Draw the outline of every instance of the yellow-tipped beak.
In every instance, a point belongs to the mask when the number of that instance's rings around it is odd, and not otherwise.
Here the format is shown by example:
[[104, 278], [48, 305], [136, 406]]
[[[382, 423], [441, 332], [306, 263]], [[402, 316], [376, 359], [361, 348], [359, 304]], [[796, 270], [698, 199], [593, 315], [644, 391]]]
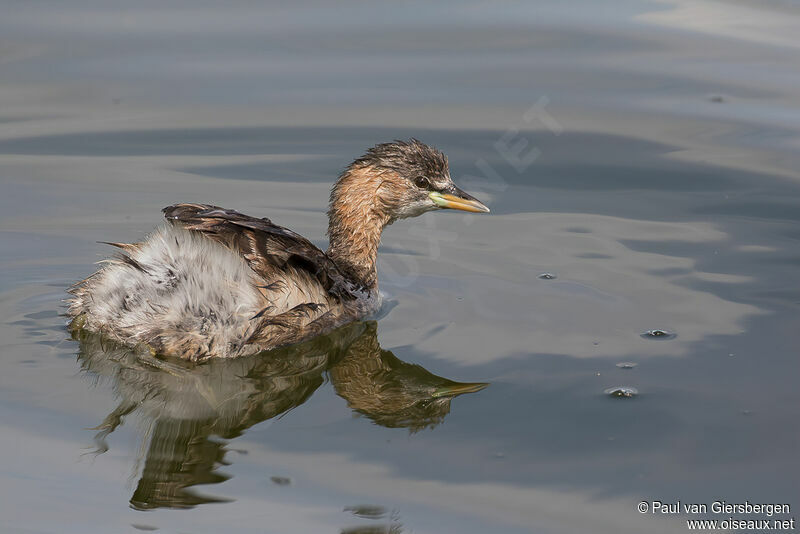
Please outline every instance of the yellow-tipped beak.
[[446, 193], [434, 192], [429, 192], [429, 197], [435, 204], [441, 208], [454, 209], [479, 213], [487, 213], [491, 210], [481, 202], [460, 190], [457, 190], [459, 194], [455, 195]]
[[457, 383], [457, 382], [438, 388], [432, 395], [433, 398], [448, 397], [454, 397], [463, 394], [476, 392], [485, 389], [490, 383]]

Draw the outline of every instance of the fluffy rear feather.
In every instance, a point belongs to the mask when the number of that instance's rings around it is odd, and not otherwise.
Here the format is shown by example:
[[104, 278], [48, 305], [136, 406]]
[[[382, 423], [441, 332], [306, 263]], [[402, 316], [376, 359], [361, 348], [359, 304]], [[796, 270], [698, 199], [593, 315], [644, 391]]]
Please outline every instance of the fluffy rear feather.
[[[113, 243], [124, 252], [104, 262], [103, 268], [71, 289], [69, 311], [74, 326], [101, 333], [125, 344], [146, 344], [152, 352], [198, 361], [209, 356], [234, 357], [297, 342], [352, 319], [342, 306], [339, 298], [328, 291], [311, 272], [284, 262], [281, 269], [269, 255], [257, 254], [254, 261], [239, 247], [233, 248], [216, 234], [184, 229], [180, 224], [172, 224], [158, 230], [140, 244]], [[239, 231], [239, 239], [251, 243], [270, 241], [258, 230]]]

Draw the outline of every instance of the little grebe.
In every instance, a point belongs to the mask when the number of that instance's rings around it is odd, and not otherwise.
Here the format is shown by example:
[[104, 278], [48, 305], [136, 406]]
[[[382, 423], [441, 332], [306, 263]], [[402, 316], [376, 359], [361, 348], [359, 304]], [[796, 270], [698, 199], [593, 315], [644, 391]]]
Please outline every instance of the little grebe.
[[139, 244], [109, 243], [121, 249], [121, 254], [107, 262], [103, 268], [70, 288], [69, 311], [72, 328], [93, 331], [129, 345], [145, 344], [153, 353], [194, 360], [245, 355], [299, 342], [376, 312], [380, 304], [376, 266], [377, 252], [383, 228], [396, 220], [416, 216], [435, 209], [448, 208], [487, 213], [488, 207], [455, 186], [449, 175], [447, 158], [439, 151], [414, 139], [376, 145], [347, 167], [335, 183], [330, 196], [328, 235], [331, 243], [325, 253], [303, 237], [264, 218], [255, 218], [211, 205], [177, 204], [163, 209], [168, 223]]

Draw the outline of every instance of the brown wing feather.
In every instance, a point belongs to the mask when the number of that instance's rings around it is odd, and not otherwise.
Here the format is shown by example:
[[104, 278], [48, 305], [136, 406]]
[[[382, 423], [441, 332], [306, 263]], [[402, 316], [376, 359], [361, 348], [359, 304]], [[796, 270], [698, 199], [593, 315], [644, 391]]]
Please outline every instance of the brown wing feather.
[[296, 233], [273, 223], [269, 219], [251, 217], [238, 212], [211, 205], [186, 203], [169, 206], [162, 210], [167, 220], [186, 229], [198, 231], [240, 253], [254, 271], [269, 281], [276, 269], [281, 270], [289, 266], [307, 271], [331, 294], [343, 299], [354, 298], [348, 282], [328, 256], [308, 240]]

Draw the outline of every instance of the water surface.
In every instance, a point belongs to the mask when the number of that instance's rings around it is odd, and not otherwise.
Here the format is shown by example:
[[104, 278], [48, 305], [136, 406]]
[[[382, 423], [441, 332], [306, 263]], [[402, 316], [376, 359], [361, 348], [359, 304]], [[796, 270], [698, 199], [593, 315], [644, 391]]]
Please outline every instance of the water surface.
[[[640, 500], [788, 503], [797, 509], [800, 291], [800, 157], [796, 31], [800, 21], [794, 3], [762, 3], [757, 11], [741, 3], [559, 2], [420, 6], [304, 5], [298, 7], [192, 4], [74, 2], [6, 3], [0, 23], [0, 381], [0, 526], [10, 533], [163, 532], [685, 532], [685, 522], [636, 512]], [[74, 340], [65, 329], [63, 300], [67, 286], [91, 273], [109, 248], [96, 242], [137, 240], [160, 222], [160, 207], [183, 200], [213, 203], [273, 219], [324, 245], [325, 205], [331, 182], [345, 165], [373, 143], [411, 136], [435, 145], [449, 155], [453, 179], [492, 206], [491, 216], [435, 213], [393, 225], [385, 231], [378, 274], [388, 303], [385, 316], [262, 360], [253, 358], [194, 367], [166, 361], [160, 363], [90, 336]], [[453, 397], [441, 393], [451, 383], [491, 383]], [[636, 388], [635, 398], [612, 398], [603, 392], [618, 386]], [[725, 24], [725, 14], [748, 17], [748, 28]], [[641, 336], [660, 329], [674, 336]]]

